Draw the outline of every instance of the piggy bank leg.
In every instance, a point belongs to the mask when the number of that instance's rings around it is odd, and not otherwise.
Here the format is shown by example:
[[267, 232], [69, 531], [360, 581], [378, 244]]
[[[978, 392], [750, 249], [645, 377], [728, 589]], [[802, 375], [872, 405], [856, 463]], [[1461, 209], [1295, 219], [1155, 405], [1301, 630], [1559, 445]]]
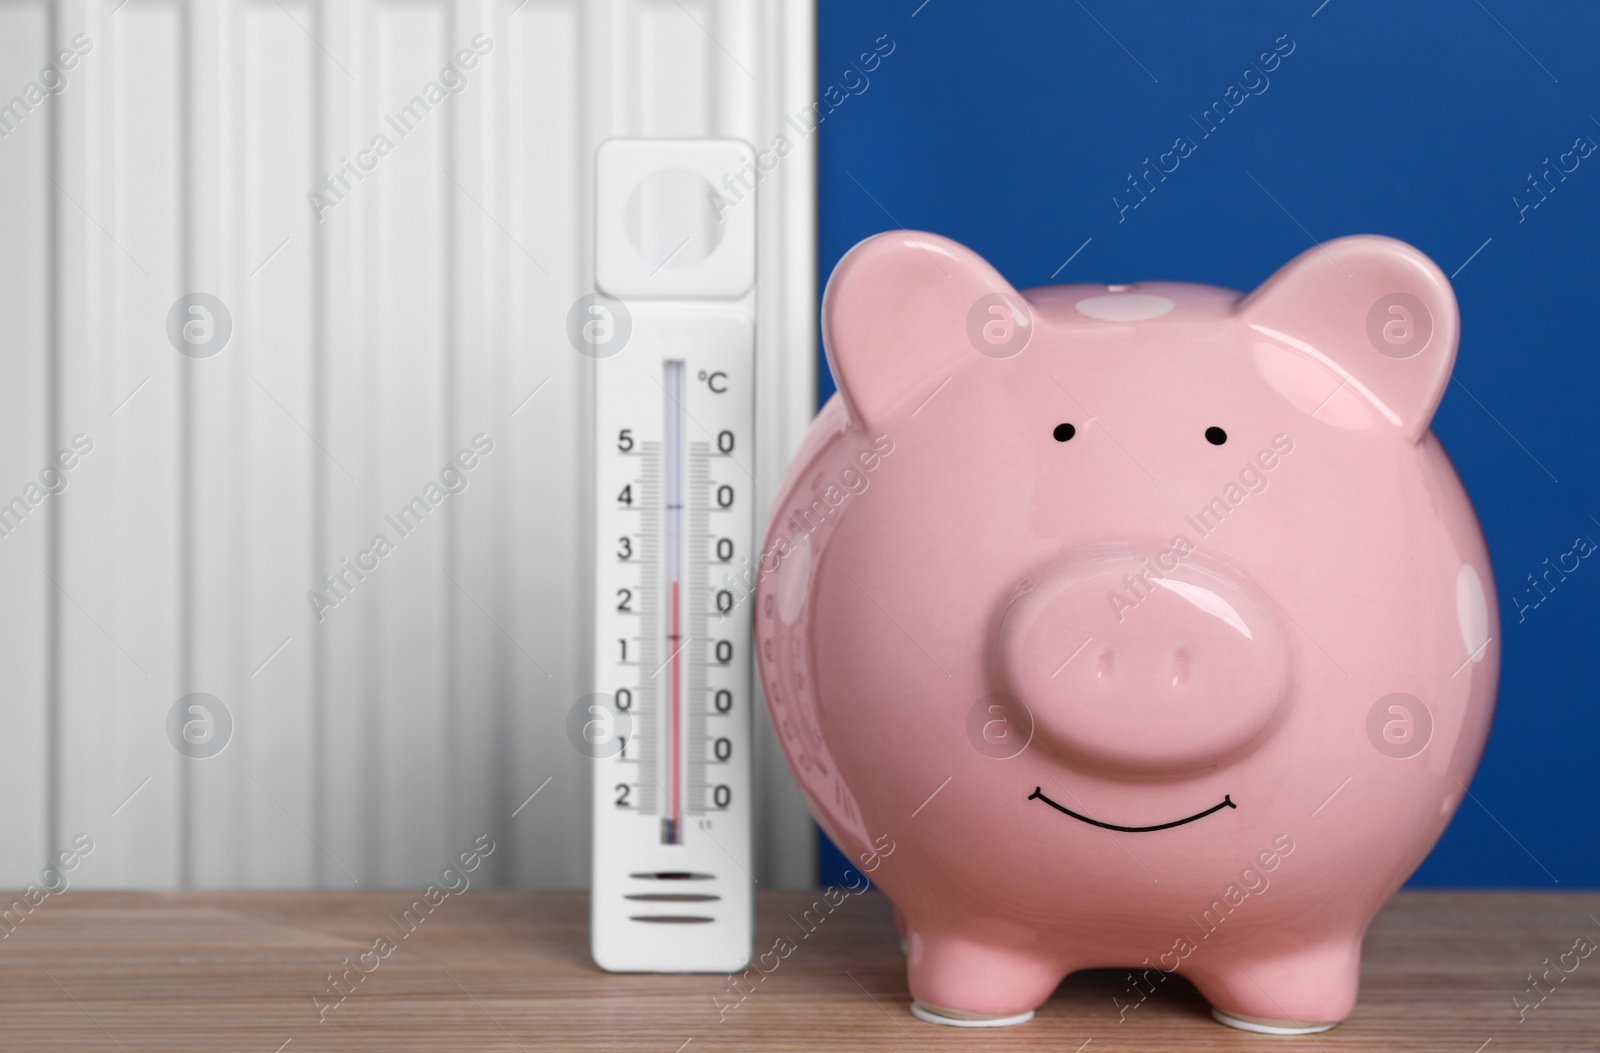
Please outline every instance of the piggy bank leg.
[[1213, 1007], [1213, 1015], [1219, 1022], [1242, 1030], [1279, 1035], [1307, 1034], [1326, 1031], [1345, 1019], [1354, 1008], [1359, 980], [1360, 936], [1311, 946], [1290, 953], [1258, 957], [1244, 956], [1211, 969], [1199, 968], [1185, 972]]
[[912, 1014], [927, 1022], [966, 1027], [991, 1027], [1022, 1023], [1032, 1018], [1035, 1008], [1046, 1001], [1067, 972], [1057, 962], [1016, 948], [996, 946], [967, 938], [918, 930], [913, 923], [908, 934], [908, 982], [913, 997]]
[[908, 925], [904, 915], [898, 906], [893, 907], [893, 921], [902, 955], [907, 954], [908, 946], [907, 941]]

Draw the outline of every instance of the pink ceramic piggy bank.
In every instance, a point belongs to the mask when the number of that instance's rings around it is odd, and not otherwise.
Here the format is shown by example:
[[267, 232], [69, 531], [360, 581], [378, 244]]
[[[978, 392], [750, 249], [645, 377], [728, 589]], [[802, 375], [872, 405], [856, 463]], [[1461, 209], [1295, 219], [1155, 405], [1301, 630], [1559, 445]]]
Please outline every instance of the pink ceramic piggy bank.
[[1064, 285], [1017, 292], [977, 254], [940, 236], [900, 231], [866, 240], [837, 266], [823, 301], [824, 340], [839, 391], [814, 421], [780, 491], [760, 559], [756, 622], [761, 680], [786, 757], [820, 824], [896, 904], [915, 1015], [944, 1024], [985, 1025], [1024, 1022], [1070, 971], [1127, 966], [1135, 979], [1109, 1012], [1124, 1014], [1175, 972], [1190, 979], [1226, 1024], [1275, 1034], [1323, 1030], [1348, 1017], [1356, 1000], [1362, 937], [1373, 916], [1426, 855], [1460, 802], [1484, 747], [1498, 676], [1498, 625], [1490, 562], [1468, 495], [1428, 425], [1453, 370], [1459, 314], [1446, 277], [1414, 248], [1379, 236], [1348, 237], [1307, 250], [1249, 295], [1194, 284]]

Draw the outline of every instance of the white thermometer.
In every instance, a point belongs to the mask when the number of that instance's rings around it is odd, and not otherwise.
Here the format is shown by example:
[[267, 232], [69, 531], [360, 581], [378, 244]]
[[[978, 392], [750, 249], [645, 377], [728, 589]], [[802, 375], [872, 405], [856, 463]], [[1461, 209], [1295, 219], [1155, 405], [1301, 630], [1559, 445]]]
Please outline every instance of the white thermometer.
[[[599, 221], [598, 284], [612, 298], [593, 307], [605, 335], [627, 329], [625, 347], [597, 361], [595, 692], [616, 739], [594, 759], [591, 951], [597, 964], [611, 971], [736, 972], [750, 960], [753, 935], [750, 762], [752, 685], [751, 602], [743, 568], [753, 565], [755, 494], [753, 467], [755, 338], [750, 295], [728, 298], [729, 251], [754, 253], [752, 231], [717, 229], [714, 248], [680, 244], [676, 255], [695, 260], [659, 282], [666, 269], [633, 239], [612, 237], [604, 210]], [[611, 140], [598, 158], [599, 208], [609, 200], [638, 201], [628, 182], [649, 186], [650, 170], [718, 169], [741, 158], [744, 144], [726, 141]], [[725, 295], [706, 295], [695, 284], [695, 269], [709, 264], [708, 287]], [[615, 263], [619, 253], [642, 257], [633, 270]], [[687, 236], [707, 236], [704, 224], [690, 217]], [[657, 216], [669, 229], [683, 216]], [[694, 208], [692, 200], [658, 208]]]

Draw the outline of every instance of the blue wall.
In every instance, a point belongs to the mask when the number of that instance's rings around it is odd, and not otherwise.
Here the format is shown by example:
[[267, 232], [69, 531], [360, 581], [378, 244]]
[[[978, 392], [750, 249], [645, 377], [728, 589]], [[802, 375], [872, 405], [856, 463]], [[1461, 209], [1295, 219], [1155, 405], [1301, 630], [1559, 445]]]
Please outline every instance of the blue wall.
[[[896, 226], [940, 232], [975, 248], [1019, 288], [1059, 281], [1191, 280], [1248, 290], [1316, 240], [1352, 233], [1384, 233], [1417, 245], [1454, 278], [1464, 317], [1456, 376], [1433, 423], [1477, 505], [1494, 559], [1504, 633], [1502, 685], [1492, 739], [1468, 800], [1412, 884], [1434, 886], [1600, 887], [1600, 707], [1596, 662], [1600, 655], [1600, 558], [1588, 560], [1521, 622], [1512, 597], [1534, 600], [1525, 577], [1570, 548], [1581, 533], [1600, 541], [1600, 352], [1595, 335], [1600, 299], [1600, 152], [1578, 164], [1536, 209], [1517, 206], [1540, 200], [1527, 180], [1583, 135], [1600, 144], [1599, 7], [1573, 2], [1524, 7], [1499, 0], [1420, 4], [1342, 0], [1152, 7], [1097, 0], [1051, 3], [821, 0], [818, 85], [855, 89], [820, 127], [820, 282], [855, 241]], [[1118, 215], [1127, 177], [1185, 133], [1199, 145], [1139, 208]], [[1259, 90], [1207, 138], [1189, 121], [1232, 84]], [[1246, 66], [1285, 33], [1295, 47], [1262, 86]], [[895, 45], [863, 84], [850, 62], [884, 36]], [[843, 860], [825, 850], [822, 880], [833, 880]]]

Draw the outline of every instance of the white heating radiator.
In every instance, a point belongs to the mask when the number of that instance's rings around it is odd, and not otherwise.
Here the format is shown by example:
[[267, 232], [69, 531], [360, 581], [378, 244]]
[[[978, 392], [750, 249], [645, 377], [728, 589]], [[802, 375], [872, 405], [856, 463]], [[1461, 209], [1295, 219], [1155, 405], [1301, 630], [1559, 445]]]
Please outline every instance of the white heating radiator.
[[[567, 708], [589, 689], [593, 364], [566, 341], [567, 309], [593, 285], [593, 157], [609, 136], [739, 137], [760, 149], [813, 100], [813, 12], [805, 0], [61, 0], [0, 4], [0, 360], [0, 727], [0, 886], [21, 887], [81, 837], [94, 846], [69, 877], [77, 887], [421, 887], [484, 833], [497, 845], [476, 882], [524, 887], [581, 887], [588, 874], [588, 762], [566, 741]], [[815, 404], [814, 135], [789, 132], [794, 149], [758, 186], [758, 498], [764, 510]], [[758, 875], [764, 888], [812, 880], [813, 831], [763, 722], [758, 729]]]

